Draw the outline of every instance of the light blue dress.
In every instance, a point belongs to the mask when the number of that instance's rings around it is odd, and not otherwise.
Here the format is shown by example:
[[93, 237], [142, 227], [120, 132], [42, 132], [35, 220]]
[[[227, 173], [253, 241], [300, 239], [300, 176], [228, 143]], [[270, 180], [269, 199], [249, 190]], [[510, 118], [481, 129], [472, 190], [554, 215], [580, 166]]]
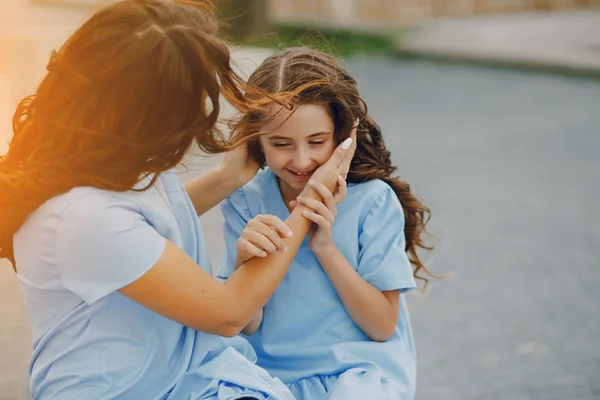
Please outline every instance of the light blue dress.
[[[415, 348], [405, 300], [402, 294], [397, 327], [391, 339], [384, 343], [371, 341], [352, 320], [314, 254], [309, 249], [307, 236], [283, 281], [265, 307], [262, 325], [253, 335], [247, 337], [258, 355], [258, 364], [287, 384], [296, 398], [301, 400], [340, 399], [398, 400], [413, 399], [416, 385]], [[333, 240], [349, 262], [364, 279], [382, 291], [399, 289], [404, 292], [415, 287], [412, 269], [405, 252], [404, 219], [402, 207], [392, 189], [382, 181], [376, 180], [348, 186], [347, 197], [340, 203], [333, 229]], [[259, 172], [252, 181], [225, 200], [221, 205], [225, 227], [225, 246], [223, 259], [218, 272], [219, 279], [224, 279], [232, 273], [235, 264], [236, 242], [248, 221], [259, 214], [272, 214], [284, 220], [290, 215], [282, 199], [275, 175], [268, 168]]]
[[164, 250], [167, 238], [179, 246], [209, 273], [210, 265], [197, 216], [181, 182], [175, 173], [169, 172], [161, 176], [154, 187], [147, 191], [118, 193], [87, 187], [76, 188], [45, 203], [29, 217], [14, 239], [19, 281], [30, 318], [33, 336], [33, 353], [30, 366], [32, 396], [34, 400], [79, 400], [84, 399], [121, 400], [232, 400], [247, 396], [259, 399], [294, 399], [287, 387], [254, 364], [256, 357], [250, 345], [241, 337], [229, 339], [196, 331], [155, 313], [120, 294], [118, 290], [141, 276], [153, 266]]

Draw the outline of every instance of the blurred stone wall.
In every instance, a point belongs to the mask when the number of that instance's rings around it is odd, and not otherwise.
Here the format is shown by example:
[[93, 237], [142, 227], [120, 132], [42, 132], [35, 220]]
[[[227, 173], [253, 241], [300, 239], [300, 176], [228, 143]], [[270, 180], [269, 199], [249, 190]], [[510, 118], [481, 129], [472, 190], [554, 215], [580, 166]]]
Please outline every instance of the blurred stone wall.
[[268, 18], [271, 22], [294, 25], [303, 25], [324, 28], [334, 28], [373, 31], [385, 29], [394, 29], [418, 24], [433, 18], [446, 17], [463, 17], [484, 14], [508, 12], [548, 11], [557, 9], [599, 7], [600, 0], [305, 0], [301, 1], [291, 0], [267, 0], [267, 6]]
[[5, 151], [7, 142], [11, 134], [10, 120], [15, 107], [20, 99], [33, 92], [43, 76], [51, 51], [59, 46], [83, 21], [95, 6], [96, 2], [88, 0], [73, 0], [62, 2], [58, 0], [0, 0], [0, 7], [0, 154]]

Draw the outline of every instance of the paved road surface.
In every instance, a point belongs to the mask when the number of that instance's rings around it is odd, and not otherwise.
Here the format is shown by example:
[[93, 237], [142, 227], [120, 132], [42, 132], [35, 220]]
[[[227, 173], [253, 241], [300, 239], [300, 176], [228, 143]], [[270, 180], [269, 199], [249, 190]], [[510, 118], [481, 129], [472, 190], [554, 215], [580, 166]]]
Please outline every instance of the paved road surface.
[[[419, 351], [419, 400], [539, 399], [544, 400], [588, 400], [600, 398], [600, 322], [597, 309], [600, 304], [600, 215], [596, 208], [600, 201], [600, 82], [529, 73], [481, 69], [422, 62], [403, 63], [396, 59], [353, 59], [349, 64], [375, 117], [384, 129], [386, 140], [403, 175], [433, 210], [431, 229], [440, 241], [431, 266], [438, 273], [451, 273], [453, 278], [435, 283], [426, 299], [411, 297], [413, 323]], [[12, 275], [4, 267], [0, 272], [0, 317], [4, 321], [0, 336], [0, 400], [24, 399], [28, 340], [26, 321]], [[212, 229], [208, 241], [214, 261], [220, 250], [220, 215], [214, 210], [201, 218]], [[202, 168], [192, 165], [186, 177], [197, 174]]]

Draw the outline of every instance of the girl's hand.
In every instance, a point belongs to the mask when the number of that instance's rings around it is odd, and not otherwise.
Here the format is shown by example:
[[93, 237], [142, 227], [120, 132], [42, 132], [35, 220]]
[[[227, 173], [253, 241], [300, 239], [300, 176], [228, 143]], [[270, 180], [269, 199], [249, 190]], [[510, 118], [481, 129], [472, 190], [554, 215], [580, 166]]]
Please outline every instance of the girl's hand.
[[334, 245], [331, 233], [332, 228], [337, 212], [336, 207], [345, 196], [347, 192], [346, 181], [342, 176], [338, 176], [338, 185], [335, 196], [322, 183], [315, 181], [309, 181], [309, 186], [315, 190], [322, 198], [323, 202], [302, 195], [297, 198], [297, 203], [305, 206], [309, 209], [302, 212], [303, 216], [314, 223], [315, 225], [309, 234], [310, 236], [309, 247], [316, 255]]
[[248, 222], [240, 237], [237, 242], [237, 250], [236, 269], [244, 263], [254, 257], [266, 257], [268, 253], [274, 254], [278, 252], [284, 253], [287, 250], [286, 245], [282, 238], [288, 237], [292, 237], [292, 232], [288, 226], [281, 220], [277, 217], [272, 215], [258, 215]]
[[249, 155], [247, 143], [243, 143], [237, 147], [225, 153], [223, 159], [218, 168], [222, 171], [225, 176], [224, 179], [236, 181], [240, 187], [249, 182], [259, 170], [259, 164]]
[[361, 121], [357, 118], [354, 125], [350, 133], [349, 137], [353, 139], [348, 152], [352, 154], [352, 156], [346, 158], [340, 167], [340, 174], [345, 180], [347, 176], [351, 165], [352, 159], [357, 147], [357, 130]]
[[[346, 176], [349, 170], [356, 148], [356, 131], [358, 127], [358, 120], [351, 132], [349, 137], [340, 144], [334, 151], [327, 162], [319, 167], [312, 175], [312, 180], [322, 183], [327, 188], [332, 192], [334, 191], [337, 185], [339, 175]], [[308, 194], [304, 190], [303, 195]]]

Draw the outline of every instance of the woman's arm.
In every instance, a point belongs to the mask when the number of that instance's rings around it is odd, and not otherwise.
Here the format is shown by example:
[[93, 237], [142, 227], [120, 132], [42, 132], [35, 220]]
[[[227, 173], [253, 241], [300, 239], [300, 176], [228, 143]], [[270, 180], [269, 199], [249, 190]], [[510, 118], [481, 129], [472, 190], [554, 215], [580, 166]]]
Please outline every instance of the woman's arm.
[[197, 215], [201, 215], [215, 206], [236, 190], [251, 180], [259, 168], [258, 164], [248, 155], [247, 144], [243, 144], [231, 150], [225, 154], [221, 163], [200, 176], [192, 180], [185, 183], [185, 187], [188, 194], [196, 211]]
[[191, 200], [197, 215], [201, 215], [215, 206], [236, 190], [248, 182], [237, 176], [232, 176], [231, 173], [220, 165], [215, 167], [198, 177], [189, 181], [184, 184], [187, 193]]
[[254, 316], [251, 320], [241, 331], [242, 334], [247, 335], [251, 335], [258, 330], [262, 323], [263, 317], [263, 308], [261, 308]]
[[328, 276], [346, 309], [353, 320], [372, 341], [387, 341], [392, 335], [397, 323], [399, 308], [399, 290], [381, 291], [363, 279], [350, 264], [335, 245], [322, 250], [316, 255], [322, 267]]
[[[243, 230], [238, 235], [235, 251], [236, 257], [234, 271], [236, 270], [246, 262], [254, 257], [265, 258], [269, 253], [286, 252], [287, 247], [283, 237], [291, 237], [293, 234], [287, 225], [277, 217], [272, 215], [258, 215], [247, 222]], [[253, 317], [249, 323], [243, 328], [241, 332], [246, 335], [251, 335], [259, 328], [262, 322], [263, 314], [262, 307]], [[232, 214], [224, 213], [224, 219], [228, 219], [235, 218]], [[226, 246], [228, 245], [226, 231]]]
[[[133, 300], [166, 317], [198, 330], [225, 336], [234, 336], [242, 330], [269, 299], [285, 275], [310, 226], [310, 222], [302, 216], [303, 205], [295, 208], [285, 222], [294, 235], [284, 239], [287, 249], [285, 253], [271, 254], [264, 258], [253, 258], [242, 264], [223, 285], [195, 264], [196, 263], [174, 244], [169, 241], [159, 260], [142, 276], [132, 283], [122, 288], [120, 292]], [[330, 190], [334, 190], [341, 167], [352, 157], [352, 152], [347, 152], [350, 143], [346, 142], [337, 148], [327, 163], [322, 166], [314, 173], [313, 178], [327, 185]], [[305, 194], [313, 198], [320, 197], [308, 187]]]
[[293, 212], [286, 221], [295, 236], [285, 239], [288, 249], [286, 253], [251, 259], [236, 270], [223, 285], [202, 269], [183, 251], [172, 242], [168, 242], [162, 256], [150, 270], [136, 281], [122, 288], [121, 293], [135, 301], [164, 316], [201, 331], [230, 337], [239, 333], [267, 301], [283, 278], [294, 256], [309, 228], [310, 222], [304, 219], [299, 212]]

